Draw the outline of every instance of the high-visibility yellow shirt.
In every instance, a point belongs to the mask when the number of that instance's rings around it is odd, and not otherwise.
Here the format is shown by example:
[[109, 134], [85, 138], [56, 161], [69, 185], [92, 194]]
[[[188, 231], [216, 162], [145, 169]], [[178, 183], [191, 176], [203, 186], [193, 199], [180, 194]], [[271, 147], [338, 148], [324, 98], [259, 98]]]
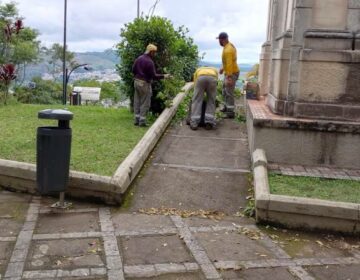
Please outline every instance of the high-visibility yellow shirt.
[[194, 82], [196, 81], [199, 76], [204, 76], [204, 75], [208, 76], [212, 76], [216, 78], [217, 80], [218, 76], [218, 72], [216, 68], [212, 67], [200, 67], [195, 71], [194, 76]]
[[236, 49], [233, 44], [229, 42], [224, 46], [222, 54], [222, 58], [223, 68], [225, 75], [231, 75], [239, 72], [239, 68], [237, 64], [237, 53]]

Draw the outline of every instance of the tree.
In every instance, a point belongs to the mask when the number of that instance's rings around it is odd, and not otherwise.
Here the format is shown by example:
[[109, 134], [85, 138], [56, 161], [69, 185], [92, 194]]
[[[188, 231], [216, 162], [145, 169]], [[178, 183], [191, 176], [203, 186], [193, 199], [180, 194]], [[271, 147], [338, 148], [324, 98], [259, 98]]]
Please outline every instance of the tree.
[[62, 84], [55, 81], [44, 80], [39, 77], [37, 77], [32, 79], [34, 86], [33, 88], [24, 87], [24, 86], [15, 88], [15, 93], [18, 101], [22, 103], [35, 104], [60, 104], [62, 101]]
[[166, 72], [171, 74], [176, 78], [153, 83], [153, 96], [152, 100], [151, 111], [157, 113], [161, 112], [165, 106], [169, 105], [171, 101], [180, 88], [184, 81], [189, 81], [198, 63], [198, 51], [197, 46], [193, 44], [193, 40], [187, 36], [188, 30], [182, 26], [177, 29], [174, 28], [172, 23], [168, 19], [156, 16], [153, 17], [143, 17], [135, 19], [134, 21], [125, 25], [121, 30], [121, 35], [122, 39], [117, 46], [117, 52], [121, 61], [117, 66], [118, 71], [124, 83], [122, 89], [132, 100], [134, 91], [133, 86], [133, 76], [131, 71], [133, 63], [138, 56], [142, 54], [149, 43], [155, 44], [158, 48], [154, 61], [157, 69], [161, 72]]
[[[45, 54], [48, 64], [47, 69], [48, 67], [48, 72], [52, 75], [54, 80], [56, 80], [60, 73], [62, 73], [63, 69], [63, 46], [57, 43], [55, 43], [49, 48], [43, 47], [43, 51]], [[74, 53], [67, 50], [65, 55], [66, 67], [69, 69], [75, 67], [77, 63]]]
[[246, 74], [246, 78], [249, 79], [255, 79], [257, 80], [259, 73], [259, 64], [255, 64], [250, 71]]
[[23, 20], [19, 15], [15, 2], [4, 4], [0, 4], [0, 90], [3, 92], [4, 102], [6, 104], [7, 97], [9, 90], [12, 81], [16, 79], [20, 80], [21, 76], [20, 72], [23, 72], [29, 63], [33, 63], [38, 59], [40, 42], [36, 40], [38, 35], [37, 31], [23, 25]]

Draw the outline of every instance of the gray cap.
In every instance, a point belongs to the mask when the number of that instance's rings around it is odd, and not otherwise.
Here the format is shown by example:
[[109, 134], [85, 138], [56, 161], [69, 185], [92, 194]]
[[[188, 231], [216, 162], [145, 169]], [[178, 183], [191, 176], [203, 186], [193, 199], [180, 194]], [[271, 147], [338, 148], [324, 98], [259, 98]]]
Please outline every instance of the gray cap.
[[38, 118], [43, 119], [66, 120], [72, 120], [73, 118], [73, 113], [69, 111], [61, 109], [46, 109], [39, 112], [38, 113]]

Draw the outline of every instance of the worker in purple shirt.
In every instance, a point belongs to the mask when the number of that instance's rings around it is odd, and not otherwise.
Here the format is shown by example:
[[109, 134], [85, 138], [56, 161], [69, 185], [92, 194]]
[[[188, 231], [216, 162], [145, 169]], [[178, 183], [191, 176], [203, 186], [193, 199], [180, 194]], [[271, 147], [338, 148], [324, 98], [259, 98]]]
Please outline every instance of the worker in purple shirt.
[[158, 80], [171, 77], [171, 74], [160, 74], [156, 73], [155, 65], [153, 61], [153, 58], [157, 50], [156, 46], [150, 43], [146, 48], [145, 53], [139, 56], [135, 61], [133, 65], [132, 70], [134, 77], [134, 87], [135, 91], [134, 98], [134, 112], [135, 116], [134, 125], [143, 126], [147, 126], [146, 121], [146, 116], [149, 110], [150, 106], [152, 93], [152, 89], [151, 84], [153, 80]]

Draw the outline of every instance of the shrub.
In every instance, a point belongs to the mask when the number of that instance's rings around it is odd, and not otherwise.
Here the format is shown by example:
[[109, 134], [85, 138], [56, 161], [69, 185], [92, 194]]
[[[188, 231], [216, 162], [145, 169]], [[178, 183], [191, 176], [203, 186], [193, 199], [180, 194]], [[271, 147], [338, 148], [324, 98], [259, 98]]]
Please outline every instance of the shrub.
[[34, 88], [24, 87], [19, 87], [15, 89], [15, 94], [18, 101], [22, 103], [33, 104], [57, 104], [62, 102], [62, 84], [60, 83], [48, 80], [44, 80], [40, 78], [35, 78], [31, 81], [34, 83]]
[[188, 31], [185, 27], [174, 28], [172, 23], [168, 19], [160, 17], [142, 17], [136, 19], [132, 22], [125, 25], [121, 30], [121, 35], [122, 39], [117, 46], [117, 52], [120, 58], [120, 63], [117, 67], [119, 73], [124, 83], [122, 88], [123, 92], [127, 94], [132, 102], [134, 92], [133, 83], [132, 66], [136, 58], [140, 55], [144, 53], [146, 46], [150, 43], [155, 44], [158, 48], [154, 61], [156, 67], [159, 73], [171, 73], [175, 78], [164, 81], [155, 81], [153, 84], [153, 95], [151, 108], [150, 110], [155, 113], [161, 112], [165, 106], [169, 105], [174, 96], [179, 90], [184, 81], [189, 81], [198, 64], [198, 51], [197, 46], [193, 44], [193, 40], [187, 36]]

